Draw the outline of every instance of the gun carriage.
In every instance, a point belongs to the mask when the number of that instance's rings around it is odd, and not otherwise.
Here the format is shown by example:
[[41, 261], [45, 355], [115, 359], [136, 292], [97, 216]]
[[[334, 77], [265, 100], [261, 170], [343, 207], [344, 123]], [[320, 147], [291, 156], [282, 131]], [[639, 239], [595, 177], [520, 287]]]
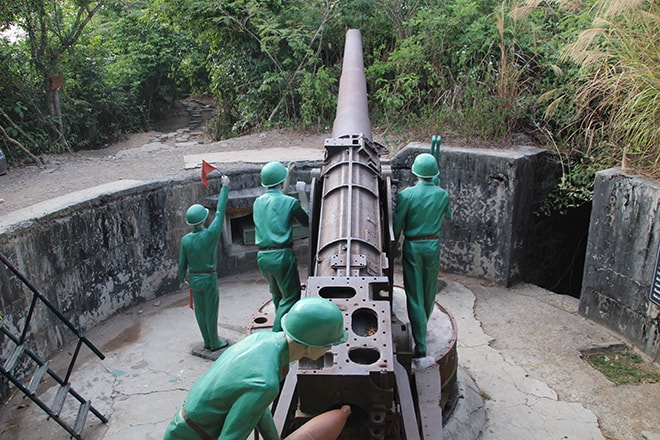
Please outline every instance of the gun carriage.
[[349, 337], [346, 343], [333, 348], [317, 361], [304, 358], [289, 373], [274, 408], [275, 420], [283, 438], [311, 417], [346, 404], [351, 405], [352, 413], [340, 439], [400, 439], [441, 438], [442, 408], [455, 382], [456, 363], [455, 338], [438, 365], [450, 372], [441, 400], [439, 369], [432, 369], [430, 388], [437, 391], [430, 409], [423, 411], [419, 408], [419, 387], [410, 369], [412, 354], [412, 338], [405, 323], [401, 322], [393, 311], [394, 281], [393, 277], [394, 237], [392, 222], [392, 173], [390, 167], [381, 163], [381, 158], [389, 150], [373, 140], [369, 116], [360, 31], [354, 29], [347, 31], [336, 115], [331, 138], [324, 140], [325, 156], [320, 169], [313, 170], [311, 177], [308, 279], [303, 296], [317, 296], [331, 300], [341, 308]]

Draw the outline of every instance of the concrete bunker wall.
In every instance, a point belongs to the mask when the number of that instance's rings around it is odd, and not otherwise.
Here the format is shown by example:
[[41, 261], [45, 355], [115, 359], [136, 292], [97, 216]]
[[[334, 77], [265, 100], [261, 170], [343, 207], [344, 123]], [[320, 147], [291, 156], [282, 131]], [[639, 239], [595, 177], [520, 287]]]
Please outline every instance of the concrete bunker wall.
[[[3, 230], [0, 236], [0, 249], [39, 291], [43, 294], [75, 325], [84, 331], [97, 325], [118, 311], [170, 291], [176, 287], [176, 245], [184, 229], [175, 219], [183, 214], [186, 201], [201, 196], [197, 186], [181, 182], [172, 184], [143, 184], [115, 191], [110, 190], [97, 197], [85, 199], [85, 194], [79, 194], [84, 199], [34, 219], [28, 219]], [[2, 265], [0, 269], [0, 304], [5, 324], [11, 328], [21, 328], [33, 294]], [[37, 344], [39, 354], [48, 353], [57, 347], [55, 322], [45, 307], [38, 307], [31, 324], [32, 342]]]
[[656, 277], [656, 261], [660, 245], [660, 182], [652, 180], [623, 174], [616, 168], [597, 173], [594, 191], [594, 197], [579, 311], [582, 315], [600, 323], [618, 332], [657, 361], [660, 357], [660, 307], [650, 300], [651, 285]]
[[[54, 200], [37, 207], [0, 218], [0, 251], [84, 333], [118, 312], [156, 297], [180, 289], [176, 276], [180, 238], [190, 230], [184, 221], [186, 208], [192, 203], [200, 203], [214, 209], [220, 184], [218, 178], [211, 179], [208, 191], [199, 181], [198, 173], [184, 180], [159, 182], [119, 181]], [[543, 150], [528, 148], [513, 150], [490, 150], [443, 147], [441, 158], [441, 183], [450, 192], [453, 218], [445, 221], [442, 233], [441, 270], [478, 277], [507, 286], [519, 281], [526, 229], [534, 210], [542, 201], [557, 175], [547, 171], [548, 157]], [[256, 248], [248, 240], [253, 200], [264, 191], [259, 184], [260, 165], [249, 165], [242, 168], [228, 168], [231, 188], [220, 251], [218, 271], [220, 276], [256, 268]], [[0, 308], [5, 324], [15, 333], [22, 327], [32, 295], [4, 266], [0, 264]], [[31, 347], [41, 358], [46, 358], [70, 338], [47, 309], [42, 306], [36, 309], [28, 336]], [[395, 189], [415, 184], [410, 169], [415, 154], [429, 149], [420, 145], [404, 149], [391, 162]], [[320, 164], [312, 162], [297, 162], [291, 180], [310, 181], [310, 172]], [[298, 240], [295, 247], [300, 265], [308, 260], [306, 240]], [[5, 361], [12, 344], [0, 339], [0, 363]], [[7, 398], [8, 387], [4, 382], [0, 387], [0, 399]]]
[[[545, 150], [529, 147], [506, 150], [499, 149], [442, 148], [440, 158], [440, 185], [449, 192], [452, 218], [444, 220], [441, 232], [441, 271], [457, 273], [485, 279], [507, 287], [524, 279], [522, 260], [525, 256], [525, 241], [534, 212], [542, 203], [558, 177], [560, 170]], [[401, 189], [415, 184], [416, 177], [409, 172], [416, 154], [429, 150], [418, 146], [412, 145], [399, 153], [392, 162], [393, 176], [396, 186]]]

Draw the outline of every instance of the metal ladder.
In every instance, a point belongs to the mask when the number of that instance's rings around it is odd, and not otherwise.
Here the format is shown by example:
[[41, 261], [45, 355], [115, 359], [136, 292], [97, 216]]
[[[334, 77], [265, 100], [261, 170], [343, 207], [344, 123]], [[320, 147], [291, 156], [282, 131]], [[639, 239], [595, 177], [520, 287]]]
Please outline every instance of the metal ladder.
[[[12, 341], [14, 346], [4, 363], [0, 365], [0, 373], [18, 388], [27, 397], [43, 410], [48, 416], [54, 420], [74, 438], [81, 440], [88, 413], [92, 412], [102, 423], [107, 423], [107, 418], [91, 405], [91, 401], [84, 398], [72, 388], [69, 380], [79, 353], [83, 343], [102, 360], [106, 357], [41, 293], [34, 287], [16, 267], [0, 252], [0, 259], [8, 269], [14, 273], [19, 280], [33, 292], [30, 308], [19, 336], [14, 335], [7, 327], [2, 316], [0, 316], [0, 332]], [[60, 377], [57, 373], [49, 368], [49, 362], [41, 360], [28, 346], [27, 335], [35, 307], [39, 301], [48, 307], [63, 324], [67, 326], [78, 339], [75, 350], [72, 355], [64, 378]], [[38, 389], [47, 373], [59, 386], [54, 399], [50, 405], [43, 401], [38, 394]], [[65, 401], [68, 396], [75, 398], [79, 403], [77, 415], [72, 424], [62, 418], [61, 414]], [[18, 365], [28, 365], [35, 369], [27, 387], [17, 375], [16, 369]]]

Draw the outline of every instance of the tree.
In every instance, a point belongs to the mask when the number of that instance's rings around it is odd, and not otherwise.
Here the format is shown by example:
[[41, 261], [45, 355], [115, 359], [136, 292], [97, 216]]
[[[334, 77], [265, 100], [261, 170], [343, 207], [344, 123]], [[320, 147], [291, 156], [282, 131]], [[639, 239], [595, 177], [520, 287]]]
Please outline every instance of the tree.
[[15, 21], [17, 25], [25, 31], [26, 37], [34, 67], [42, 79], [44, 97], [54, 135], [55, 142], [61, 144], [70, 150], [65, 134], [60, 106], [59, 91], [63, 84], [63, 77], [58, 71], [58, 65], [63, 55], [77, 43], [86, 27], [101, 8], [115, 0], [63, 0], [57, 1], [35, 0], [15, 0], [11, 6], [11, 12], [5, 16]]
[[[326, 59], [336, 62], [343, 46], [343, 28], [340, 38], [328, 37], [327, 29], [332, 21], [337, 21], [341, 2], [335, 0], [289, 1], [253, 0], [241, 1], [223, 0], [215, 2], [201, 1], [163, 0], [163, 5], [177, 17], [182, 26], [196, 31], [199, 40], [209, 44], [206, 66], [210, 80], [210, 91], [219, 102], [216, 123], [216, 137], [236, 135], [258, 127], [294, 123], [306, 109], [317, 108], [318, 114], [328, 113], [324, 107], [331, 103], [327, 93], [336, 83], [323, 67]], [[316, 120], [308, 115], [304, 117], [306, 124]], [[333, 56], [325, 57], [324, 52], [333, 52]]]

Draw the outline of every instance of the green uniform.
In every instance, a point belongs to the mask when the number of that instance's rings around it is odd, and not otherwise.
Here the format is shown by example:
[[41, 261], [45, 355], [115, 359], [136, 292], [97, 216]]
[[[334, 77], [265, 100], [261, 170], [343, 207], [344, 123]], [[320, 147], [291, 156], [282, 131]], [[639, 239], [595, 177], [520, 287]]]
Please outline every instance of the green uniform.
[[203, 338], [204, 348], [215, 350], [225, 345], [224, 341], [219, 340], [217, 326], [219, 301], [218, 280], [216, 271], [217, 265], [218, 243], [222, 230], [228, 196], [228, 186], [223, 185], [219, 194], [215, 217], [208, 228], [196, 227], [182, 238], [178, 268], [178, 276], [180, 283], [184, 282], [187, 272], [190, 271], [190, 283], [193, 299], [195, 316]]
[[199, 378], [192, 386], [182, 408], [178, 410], [165, 433], [164, 440], [199, 440], [203, 438], [196, 430], [201, 430], [213, 439], [232, 440], [246, 440], [254, 428], [258, 429], [262, 438], [268, 440], [279, 439], [269, 406], [276, 397], [279, 391], [280, 383], [287, 374], [289, 362], [289, 352], [285, 333], [262, 332], [249, 335], [226, 350], [206, 373]]
[[403, 231], [405, 238], [403, 246], [403, 268], [404, 284], [407, 300], [407, 308], [415, 345], [415, 355], [426, 354], [426, 345], [427, 323], [433, 309], [435, 296], [438, 290], [439, 254], [439, 236], [443, 218], [451, 218], [448, 193], [429, 180], [420, 180], [415, 186], [404, 189], [398, 193], [394, 217], [394, 231], [396, 240]]
[[253, 208], [253, 218], [255, 226], [255, 243], [259, 250], [257, 257], [258, 268], [268, 282], [276, 312], [273, 331], [281, 331], [281, 319], [300, 298], [300, 281], [297, 266], [297, 260], [292, 248], [293, 244], [293, 232], [292, 228], [294, 220], [306, 226], [308, 222], [308, 215], [301, 206], [297, 199], [284, 194], [279, 188], [269, 188], [266, 192], [255, 200]]

